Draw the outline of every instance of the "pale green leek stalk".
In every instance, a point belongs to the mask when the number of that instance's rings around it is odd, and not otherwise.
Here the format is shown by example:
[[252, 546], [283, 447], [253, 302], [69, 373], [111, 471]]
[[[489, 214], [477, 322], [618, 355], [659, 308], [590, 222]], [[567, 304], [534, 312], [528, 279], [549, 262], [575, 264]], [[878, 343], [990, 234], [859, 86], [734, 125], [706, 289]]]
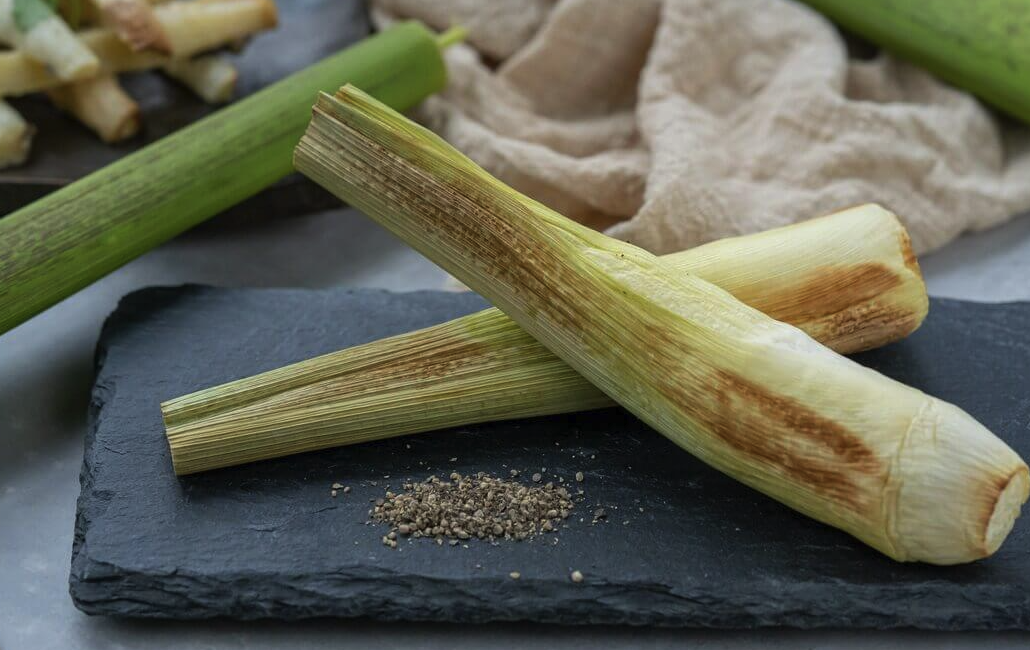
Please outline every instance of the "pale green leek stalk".
[[[423, 330], [366, 344], [174, 399], [162, 405], [175, 472], [184, 474], [322, 448], [487, 421], [576, 411], [613, 405], [612, 401], [495, 308]], [[873, 348], [906, 336], [920, 324], [928, 309], [926, 291], [905, 230], [894, 215], [873, 204], [778, 229], [716, 242], [664, 258], [681, 274], [693, 273], [724, 288], [739, 299], [777, 319], [793, 324], [840, 353]]]
[[1026, 122], [1030, 122], [1030, 42], [1030, 2], [1006, 0], [802, 0], [841, 25], [898, 55], [925, 67], [947, 81], [976, 94], [984, 100]]
[[803, 513], [846, 531], [892, 558], [954, 565], [991, 555], [1008, 535], [1030, 488], [1027, 466], [1015, 452], [962, 410], [881, 375], [831, 351], [792, 326], [774, 320], [696, 276], [679, 274], [666, 262], [642, 250], [586, 228], [503, 185], [439, 138], [349, 85], [334, 97], [321, 94], [309, 128], [294, 153], [297, 168], [401, 237], [488, 300], [605, 394], [703, 461]]

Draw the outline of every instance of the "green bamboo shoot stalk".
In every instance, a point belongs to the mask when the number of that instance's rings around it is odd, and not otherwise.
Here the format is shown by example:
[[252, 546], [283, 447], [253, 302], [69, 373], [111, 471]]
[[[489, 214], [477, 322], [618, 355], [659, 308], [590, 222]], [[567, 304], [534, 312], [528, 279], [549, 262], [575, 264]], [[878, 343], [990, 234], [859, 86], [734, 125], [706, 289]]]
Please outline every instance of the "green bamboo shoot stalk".
[[1030, 3], [1007, 0], [861, 0], [803, 0], [838, 23], [884, 48], [925, 67], [950, 83], [973, 92], [987, 102], [1025, 121], [1030, 122], [1030, 49], [1027, 38], [1030, 33]]
[[405, 22], [326, 59], [0, 219], [0, 334], [159, 244], [269, 186], [292, 171], [291, 154], [309, 119], [311, 102], [320, 89], [335, 88], [345, 80], [361, 86], [391, 106], [403, 111], [444, 86], [446, 73], [435, 35], [416, 23]]
[[[610, 406], [614, 403], [495, 308], [415, 332], [358, 346], [171, 400], [161, 405], [175, 472], [185, 474], [329, 447], [488, 421], [555, 414]], [[696, 274], [774, 318], [791, 323], [829, 347], [844, 353], [870, 349], [904, 337], [921, 324], [928, 307], [927, 294], [905, 230], [893, 214], [873, 204], [762, 233], [727, 239], [664, 257], [678, 274]]]
[[487, 299], [602, 392], [701, 460], [804, 514], [841, 529], [897, 560], [953, 564], [989, 556], [1003, 543], [1030, 491], [1030, 472], [1020, 456], [961, 409], [878, 374], [822, 346], [795, 327], [774, 320], [696, 276], [679, 274], [664, 260], [574, 222], [503, 185], [439, 138], [349, 85], [336, 95], [320, 95], [311, 124], [294, 153], [297, 169], [378, 221]]

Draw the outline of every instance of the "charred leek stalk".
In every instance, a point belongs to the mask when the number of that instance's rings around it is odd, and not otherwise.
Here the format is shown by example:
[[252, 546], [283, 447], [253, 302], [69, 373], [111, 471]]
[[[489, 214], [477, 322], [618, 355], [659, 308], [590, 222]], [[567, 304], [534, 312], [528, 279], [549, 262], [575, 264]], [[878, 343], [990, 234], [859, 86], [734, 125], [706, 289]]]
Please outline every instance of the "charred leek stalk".
[[869, 370], [817, 343], [798, 329], [772, 319], [697, 276], [677, 274], [668, 263], [644, 251], [586, 228], [503, 185], [439, 138], [349, 85], [334, 97], [322, 94], [295, 154], [296, 168], [380, 222], [490, 301], [601, 391], [705, 462], [805, 514], [846, 531], [893, 558], [951, 565], [991, 555], [1007, 537], [1030, 488], [1027, 466], [1015, 452], [962, 410]]
[[[569, 412], [613, 405], [611, 400], [494, 308], [417, 332], [359, 346], [172, 400], [162, 405], [175, 470], [182, 474], [323, 448], [486, 421]], [[665, 257], [678, 274], [694, 273], [775, 318], [795, 325], [839, 353], [868, 349], [906, 336], [919, 325], [927, 312], [927, 295], [905, 231], [894, 215], [872, 204], [775, 230], [720, 241]]]

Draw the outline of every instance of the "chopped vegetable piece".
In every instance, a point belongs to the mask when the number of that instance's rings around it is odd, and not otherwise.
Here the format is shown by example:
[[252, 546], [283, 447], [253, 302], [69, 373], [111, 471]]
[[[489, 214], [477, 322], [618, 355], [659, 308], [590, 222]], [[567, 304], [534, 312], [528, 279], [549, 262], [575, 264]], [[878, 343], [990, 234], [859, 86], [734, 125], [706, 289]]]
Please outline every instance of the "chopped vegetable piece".
[[[42, 0], [0, 0], [0, 41], [15, 48], [28, 59], [47, 66], [58, 80], [67, 81], [92, 77], [99, 69], [99, 60], [75, 35], [63, 20]], [[0, 83], [0, 94], [9, 94], [2, 92], [2, 80]], [[0, 68], [0, 81], [4, 78]]]
[[0, 99], [0, 169], [9, 166], [20, 164], [25, 160], [29, 152], [34, 131], [33, 127], [26, 122], [23, 117], [7, 103]]
[[138, 104], [127, 95], [113, 75], [102, 75], [94, 78], [76, 82], [48, 91], [52, 101], [59, 107], [72, 115], [95, 132], [105, 142], [114, 143], [130, 138], [138, 132], [140, 125], [140, 113]]
[[224, 58], [216, 55], [210, 55], [188, 60], [174, 60], [164, 66], [164, 70], [167, 74], [185, 85], [205, 101], [213, 104], [229, 102], [232, 98], [238, 77], [238, 73], [234, 65]]

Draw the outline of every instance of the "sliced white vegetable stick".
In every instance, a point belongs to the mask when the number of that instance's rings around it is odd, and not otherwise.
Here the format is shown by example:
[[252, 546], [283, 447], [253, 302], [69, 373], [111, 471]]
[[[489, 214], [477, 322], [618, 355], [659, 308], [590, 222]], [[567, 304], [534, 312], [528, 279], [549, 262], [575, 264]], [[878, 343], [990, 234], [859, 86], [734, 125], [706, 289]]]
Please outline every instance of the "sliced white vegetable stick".
[[48, 5], [41, 0], [0, 0], [0, 41], [16, 48], [28, 57], [49, 67], [57, 79], [65, 81], [87, 78], [96, 74], [100, 65], [96, 57], [75, 35], [62, 19], [52, 11]]
[[214, 104], [229, 102], [232, 98], [238, 77], [238, 72], [234, 65], [225, 58], [215, 55], [211, 55], [190, 59], [177, 59], [164, 66], [164, 72], [189, 88], [206, 102]]
[[171, 54], [172, 50], [171, 44], [150, 3], [145, 0], [93, 0], [101, 17], [102, 24], [114, 30], [122, 41], [126, 43], [132, 51], [152, 50], [166, 54]]
[[32, 137], [34, 133], [34, 128], [24, 120], [24, 118], [7, 103], [0, 99], [0, 168], [17, 165], [24, 162], [30, 150]]
[[[173, 45], [176, 58], [184, 58], [223, 46], [235, 40], [274, 26], [277, 20], [275, 5], [271, 0], [197, 0], [160, 5], [154, 9], [157, 17]], [[169, 57], [153, 52], [133, 52], [111, 29], [93, 29], [81, 33], [80, 40], [92, 50], [100, 60], [102, 72], [107, 74], [159, 68], [171, 61]], [[62, 81], [37, 62], [19, 51], [0, 53], [0, 96], [12, 96], [35, 92], [62, 85]]]
[[138, 132], [140, 124], [140, 113], [138, 104], [126, 94], [113, 75], [102, 75], [94, 78], [73, 83], [49, 91], [49, 95], [55, 104], [72, 115], [95, 132], [106, 142], [117, 142], [132, 137]]

